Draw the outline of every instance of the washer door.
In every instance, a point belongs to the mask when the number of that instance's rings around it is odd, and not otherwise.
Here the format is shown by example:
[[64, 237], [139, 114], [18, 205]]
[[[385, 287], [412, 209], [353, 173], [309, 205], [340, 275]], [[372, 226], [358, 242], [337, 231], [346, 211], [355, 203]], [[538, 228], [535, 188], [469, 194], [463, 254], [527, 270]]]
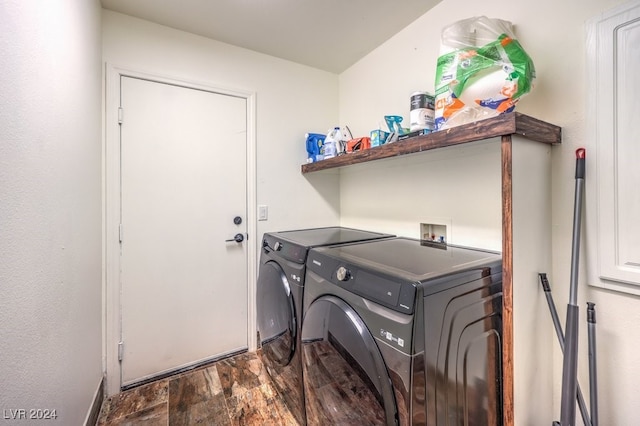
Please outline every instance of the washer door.
[[396, 405], [391, 382], [382, 356], [372, 335], [362, 320], [348, 304], [336, 297], [327, 295], [319, 298], [311, 304], [305, 314], [301, 333], [302, 341], [303, 371], [305, 379], [305, 400], [307, 420], [308, 425], [346, 424], [363, 425], [394, 425], [398, 423]]
[[281, 266], [276, 261], [269, 261], [261, 265], [257, 287], [257, 308], [259, 339], [262, 347], [263, 357], [267, 358], [268, 364], [276, 366], [286, 366], [291, 360], [295, 351], [297, 332], [296, 314], [294, 302], [289, 283]]

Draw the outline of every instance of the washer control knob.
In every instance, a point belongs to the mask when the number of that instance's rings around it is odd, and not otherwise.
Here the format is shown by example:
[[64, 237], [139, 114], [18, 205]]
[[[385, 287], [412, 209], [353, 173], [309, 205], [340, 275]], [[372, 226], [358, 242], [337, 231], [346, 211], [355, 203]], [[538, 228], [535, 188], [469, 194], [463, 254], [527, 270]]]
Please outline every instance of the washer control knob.
[[341, 266], [337, 269], [336, 273], [337, 279], [344, 282], [348, 281], [351, 277], [351, 275], [350, 271], [343, 266]]
[[276, 242], [275, 242], [274, 246], [274, 250], [277, 251], [281, 250], [282, 248], [282, 244], [278, 241]]

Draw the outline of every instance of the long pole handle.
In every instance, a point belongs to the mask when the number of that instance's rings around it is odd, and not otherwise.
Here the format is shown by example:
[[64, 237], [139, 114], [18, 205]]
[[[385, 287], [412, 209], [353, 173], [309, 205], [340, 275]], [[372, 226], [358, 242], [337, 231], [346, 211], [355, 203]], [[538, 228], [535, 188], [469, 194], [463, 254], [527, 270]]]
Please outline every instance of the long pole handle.
[[578, 271], [579, 265], [580, 235], [582, 218], [583, 190], [586, 167], [585, 160], [587, 151], [583, 148], [579, 148], [576, 152], [575, 195], [572, 241], [571, 273], [570, 278], [570, 291], [569, 304], [573, 305], [577, 305]]
[[598, 426], [598, 406], [597, 383], [597, 370], [596, 347], [596, 338], [595, 329], [596, 325], [595, 304], [588, 302], [587, 307], [588, 335], [589, 361], [590, 398], [591, 418], [591, 426]]
[[[543, 288], [550, 312], [558, 341], [562, 352], [564, 355], [565, 340], [564, 335], [557, 310], [555, 305], [546, 273], [539, 273], [540, 281]], [[591, 425], [592, 426], [597, 426], [591, 423], [585, 400], [578, 382], [577, 387], [576, 398], [583, 422], [585, 426]]]
[[580, 238], [582, 211], [582, 200], [584, 187], [586, 150], [580, 147], [576, 152], [576, 169], [575, 180], [576, 180], [573, 224], [570, 290], [569, 302], [567, 306], [565, 330], [565, 349], [563, 361], [561, 397], [561, 417], [560, 422], [562, 426], [575, 426], [575, 405], [573, 401], [577, 391], [577, 367], [579, 328], [578, 322], [579, 316], [579, 309], [577, 305], [577, 298], [579, 263]]

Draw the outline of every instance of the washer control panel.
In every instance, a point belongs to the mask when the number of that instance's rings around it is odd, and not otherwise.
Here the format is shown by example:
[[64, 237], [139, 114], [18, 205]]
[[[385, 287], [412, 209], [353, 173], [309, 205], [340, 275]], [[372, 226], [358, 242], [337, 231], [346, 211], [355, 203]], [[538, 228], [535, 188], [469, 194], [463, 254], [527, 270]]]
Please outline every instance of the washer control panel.
[[269, 234], [265, 234], [263, 238], [262, 245], [264, 252], [270, 252], [273, 254], [296, 263], [303, 264], [306, 262], [307, 250], [305, 247], [279, 239]]
[[406, 281], [372, 270], [359, 267], [339, 259], [311, 250], [307, 260], [307, 269], [316, 273], [325, 280], [346, 290], [399, 312], [407, 314], [413, 314], [416, 294], [416, 288], [415, 283]]

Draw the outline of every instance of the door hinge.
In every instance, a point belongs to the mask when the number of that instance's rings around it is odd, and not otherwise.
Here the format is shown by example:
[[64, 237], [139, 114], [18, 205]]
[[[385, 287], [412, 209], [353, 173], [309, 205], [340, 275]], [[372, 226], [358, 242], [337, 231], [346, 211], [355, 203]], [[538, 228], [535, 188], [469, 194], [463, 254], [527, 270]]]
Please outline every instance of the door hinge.
[[119, 224], [119, 242], [121, 243], [123, 240], [123, 225], [121, 224]]
[[118, 344], [118, 360], [121, 361], [123, 360], [123, 343], [121, 340]]
[[118, 124], [122, 124], [123, 120], [123, 109], [122, 107], [118, 107]]

